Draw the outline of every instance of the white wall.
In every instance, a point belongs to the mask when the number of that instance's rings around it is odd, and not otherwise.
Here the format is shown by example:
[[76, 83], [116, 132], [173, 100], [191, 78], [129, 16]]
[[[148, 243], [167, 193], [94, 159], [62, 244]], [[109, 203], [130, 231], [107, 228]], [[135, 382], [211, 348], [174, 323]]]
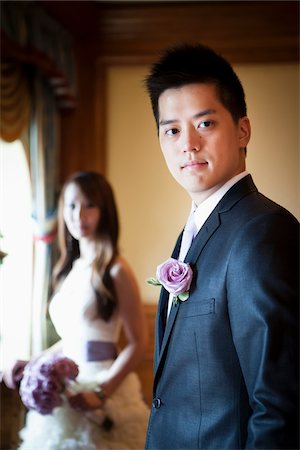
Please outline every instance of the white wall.
[[[136, 274], [144, 301], [149, 303], [158, 301], [159, 288], [147, 285], [145, 281], [148, 277], [155, 276], [156, 266], [169, 257], [176, 239], [184, 224], [190, 207], [190, 199], [187, 193], [173, 180], [166, 167], [161, 154], [149, 100], [142, 82], [149, 68], [141, 66], [129, 67], [114, 66], [108, 69], [108, 120], [107, 175], [114, 188], [119, 209], [121, 224], [121, 250], [132, 266]], [[300, 219], [299, 186], [299, 98], [298, 65], [280, 65], [256, 66], [249, 65], [235, 67], [245, 88], [248, 107], [248, 115], [252, 124], [252, 138], [248, 147], [247, 168], [253, 176], [259, 190], [288, 209]]]

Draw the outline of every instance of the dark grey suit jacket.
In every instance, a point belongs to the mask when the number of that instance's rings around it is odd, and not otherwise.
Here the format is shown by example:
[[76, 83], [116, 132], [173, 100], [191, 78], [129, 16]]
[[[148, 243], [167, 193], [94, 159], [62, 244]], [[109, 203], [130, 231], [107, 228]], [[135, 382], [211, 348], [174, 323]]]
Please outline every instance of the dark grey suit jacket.
[[[299, 225], [297, 220], [287, 211], [258, 192], [249, 174], [232, 187], [221, 200], [197, 235], [186, 257], [193, 270], [193, 279], [188, 300], [172, 307], [166, 328], [164, 324], [168, 293], [162, 288], [156, 321], [155, 356], [153, 399], [146, 444], [147, 449], [191, 450], [196, 449], [298, 449], [298, 338], [299, 264]], [[178, 258], [181, 239], [180, 235], [172, 256]]]

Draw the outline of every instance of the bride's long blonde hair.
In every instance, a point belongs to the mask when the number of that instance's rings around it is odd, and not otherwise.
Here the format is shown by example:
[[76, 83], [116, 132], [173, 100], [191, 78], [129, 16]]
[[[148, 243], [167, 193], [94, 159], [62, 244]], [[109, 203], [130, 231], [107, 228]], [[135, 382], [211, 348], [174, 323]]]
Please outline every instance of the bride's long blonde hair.
[[80, 256], [79, 245], [78, 241], [72, 237], [67, 228], [65, 223], [63, 214], [64, 206], [64, 193], [68, 185], [73, 183], [81, 190], [85, 197], [99, 208], [101, 213], [95, 236], [96, 244], [96, 257], [92, 264], [92, 278], [91, 282], [96, 294], [98, 311], [99, 315], [105, 320], [109, 320], [117, 304], [117, 298], [113, 283], [110, 274], [110, 270], [118, 253], [119, 222], [116, 204], [112, 188], [103, 175], [95, 172], [77, 172], [70, 177], [63, 186], [59, 199], [58, 214], [58, 244], [60, 253], [60, 257], [54, 268], [53, 275], [53, 280], [54, 288], [58, 286], [71, 270], [74, 261]]

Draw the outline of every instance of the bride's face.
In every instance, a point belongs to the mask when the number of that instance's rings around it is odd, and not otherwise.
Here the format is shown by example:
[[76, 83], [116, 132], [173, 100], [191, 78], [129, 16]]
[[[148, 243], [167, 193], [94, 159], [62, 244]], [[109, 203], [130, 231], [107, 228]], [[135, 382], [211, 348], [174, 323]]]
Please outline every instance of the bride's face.
[[100, 218], [100, 209], [88, 199], [86, 197], [75, 183], [71, 183], [66, 187], [64, 194], [64, 207], [63, 212], [66, 225], [70, 233], [75, 239], [79, 240], [83, 238], [94, 239]]

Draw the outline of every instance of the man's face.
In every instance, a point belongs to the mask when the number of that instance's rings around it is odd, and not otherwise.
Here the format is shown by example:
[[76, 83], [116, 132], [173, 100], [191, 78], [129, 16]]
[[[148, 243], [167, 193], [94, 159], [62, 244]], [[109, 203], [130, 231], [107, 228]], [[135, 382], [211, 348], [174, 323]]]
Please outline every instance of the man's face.
[[233, 120], [231, 115], [218, 99], [215, 86], [208, 84], [189, 84], [182, 87], [169, 89], [163, 92], [159, 99], [159, 137], [161, 148], [169, 170], [179, 184], [183, 186], [190, 195], [197, 205], [219, 188], [232, 177], [245, 170], [245, 156], [244, 149], [250, 140], [250, 125], [247, 117], [241, 118], [236, 125]]

